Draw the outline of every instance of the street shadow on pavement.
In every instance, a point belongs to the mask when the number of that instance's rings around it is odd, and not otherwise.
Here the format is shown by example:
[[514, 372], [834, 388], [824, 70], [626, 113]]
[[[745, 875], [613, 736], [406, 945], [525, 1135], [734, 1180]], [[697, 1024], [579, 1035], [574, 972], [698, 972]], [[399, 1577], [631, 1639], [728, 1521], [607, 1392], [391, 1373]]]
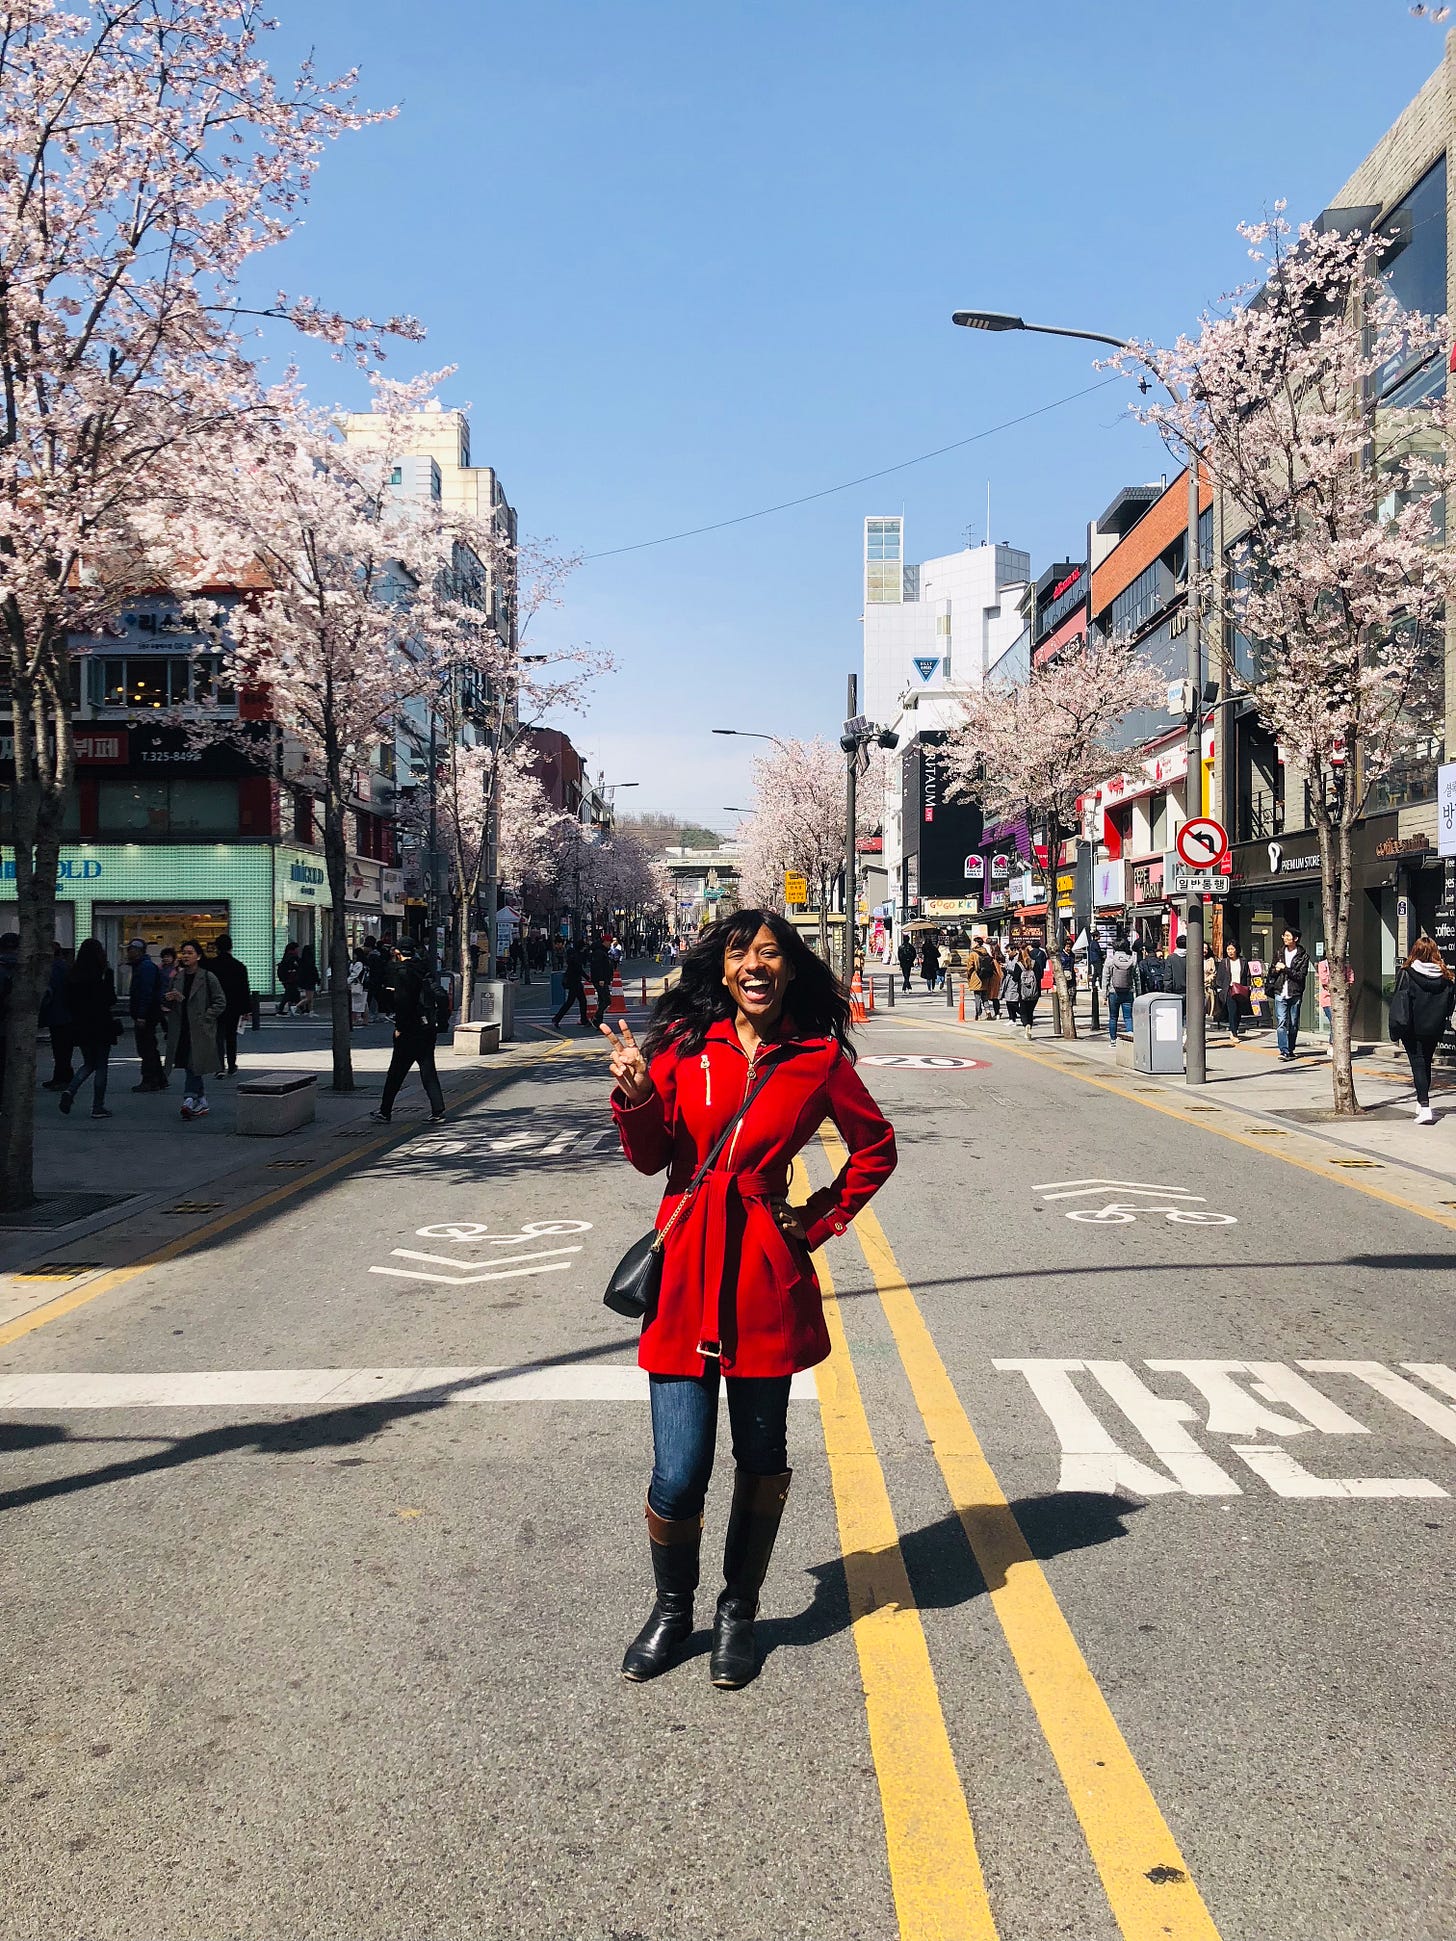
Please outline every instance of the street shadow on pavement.
[[[1095, 1493], [1072, 1492], [1019, 1499], [1009, 1504], [1033, 1557], [1042, 1560], [1114, 1541], [1127, 1535], [1126, 1519], [1144, 1506], [1135, 1500]], [[901, 1535], [899, 1544], [918, 1610], [953, 1610], [1002, 1585], [1001, 1578], [989, 1586], [973, 1554], [958, 1513], [948, 1512], [936, 1522]], [[761, 1618], [755, 1628], [764, 1658], [776, 1649], [809, 1647], [848, 1629], [851, 1620], [846, 1573], [847, 1561], [868, 1561], [876, 1554], [867, 1552], [810, 1566], [806, 1574], [815, 1580], [812, 1601], [795, 1616]], [[686, 1655], [700, 1656], [710, 1650], [710, 1634], [696, 1632]]]
[[96, 1442], [143, 1440], [151, 1444], [147, 1454], [0, 1492], [0, 1511], [71, 1495], [230, 1454], [294, 1455], [311, 1450], [352, 1447], [367, 1442], [395, 1421], [430, 1413], [447, 1406], [454, 1393], [487, 1386], [508, 1376], [636, 1353], [636, 1334], [515, 1366], [497, 1368], [373, 1402], [355, 1403], [275, 1422], [239, 1423], [178, 1437], [73, 1437], [64, 1426], [50, 1423], [17, 1423], [2, 1425], [0, 1451]]

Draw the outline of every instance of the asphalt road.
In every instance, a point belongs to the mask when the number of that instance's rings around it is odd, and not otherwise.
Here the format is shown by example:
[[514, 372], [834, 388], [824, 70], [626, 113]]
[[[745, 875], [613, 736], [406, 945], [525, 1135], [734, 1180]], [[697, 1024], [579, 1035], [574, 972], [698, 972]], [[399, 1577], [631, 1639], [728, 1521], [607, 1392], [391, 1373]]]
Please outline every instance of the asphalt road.
[[[1012, 1035], [952, 1033], [937, 1000], [919, 1000], [861, 1035], [869, 1058], [975, 1060], [864, 1067], [898, 1127], [901, 1167], [867, 1219], [825, 1256], [846, 1348], [792, 1406], [793, 1493], [765, 1600], [763, 1675], [741, 1694], [708, 1687], [705, 1650], [650, 1687], [623, 1685], [616, 1666], [650, 1599], [641, 1509], [649, 1446], [629, 1327], [599, 1305], [606, 1272], [649, 1219], [653, 1192], [614, 1152], [597, 1049], [567, 1046], [445, 1128], [403, 1125], [394, 1150], [0, 1348], [4, 1612], [0, 1935], [18, 1941], [414, 1936], [609, 1941], [931, 1939], [1450, 1941], [1456, 1895], [1450, 1780], [1451, 1540], [1456, 1457], [1449, 1230], [1385, 1200], [1090, 1083]], [[704, 1612], [728, 1493], [721, 1470], [709, 1505]], [[818, 1144], [805, 1157], [816, 1183], [833, 1160]]]

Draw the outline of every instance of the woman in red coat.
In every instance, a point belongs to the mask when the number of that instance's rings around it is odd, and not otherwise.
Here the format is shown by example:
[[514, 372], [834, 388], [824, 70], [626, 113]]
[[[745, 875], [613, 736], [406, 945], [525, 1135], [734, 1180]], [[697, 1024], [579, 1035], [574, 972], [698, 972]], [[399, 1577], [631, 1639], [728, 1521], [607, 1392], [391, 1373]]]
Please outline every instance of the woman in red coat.
[[[709, 1668], [714, 1685], [740, 1687], [758, 1670], [752, 1623], [788, 1492], [787, 1409], [791, 1376], [827, 1358], [830, 1346], [809, 1251], [845, 1227], [897, 1163], [893, 1131], [854, 1071], [847, 1000], [832, 972], [782, 918], [770, 912], [746, 909], [711, 926], [683, 959], [679, 983], [660, 1000], [642, 1050], [625, 1025], [612, 1043], [613, 1109], [626, 1155], [641, 1173], [668, 1172], [657, 1228], [666, 1234], [660, 1296], [644, 1322], [638, 1360], [650, 1376], [655, 1459], [646, 1510], [656, 1591], [654, 1610], [623, 1659], [623, 1676], [640, 1681], [664, 1671], [692, 1631], [704, 1502], [713, 1464], [720, 1379], [726, 1382], [736, 1473]], [[796, 1209], [787, 1199], [790, 1163], [827, 1118], [836, 1123], [850, 1158], [834, 1182]], [[684, 1189], [759, 1080], [747, 1111], [696, 1194], [683, 1204]]]

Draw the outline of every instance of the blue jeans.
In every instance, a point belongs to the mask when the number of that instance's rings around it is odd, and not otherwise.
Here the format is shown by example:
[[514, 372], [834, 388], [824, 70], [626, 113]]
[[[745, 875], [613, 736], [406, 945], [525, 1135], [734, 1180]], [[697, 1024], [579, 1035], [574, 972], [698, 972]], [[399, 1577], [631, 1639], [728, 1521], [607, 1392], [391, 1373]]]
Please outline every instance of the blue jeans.
[[205, 1086], [203, 1074], [189, 1069], [185, 1071], [185, 1097], [203, 1098], [205, 1094]]
[[[656, 1515], [673, 1520], [699, 1516], [703, 1507], [715, 1456], [720, 1374], [716, 1362], [703, 1376], [649, 1376], [655, 1460], [647, 1498]], [[787, 1469], [787, 1410], [791, 1377], [752, 1378], [728, 1376], [726, 1380], [734, 1460], [739, 1469], [755, 1475], [779, 1475]]]
[[87, 1080], [94, 1075], [93, 1111], [100, 1111], [104, 1106], [108, 1082], [111, 1042], [109, 1036], [105, 1039], [82, 1043], [80, 1049], [82, 1062], [80, 1070], [65, 1088], [65, 1094], [73, 1101]]
[[1107, 992], [1109, 1040], [1115, 1047], [1119, 1032], [1119, 1019], [1123, 1022], [1129, 1035], [1132, 1028], [1132, 1018], [1133, 996], [1132, 992], [1120, 993], [1110, 988]]
[[1278, 1048], [1281, 1053], [1294, 1054], [1297, 1036], [1301, 1000], [1275, 996], [1274, 1001]]

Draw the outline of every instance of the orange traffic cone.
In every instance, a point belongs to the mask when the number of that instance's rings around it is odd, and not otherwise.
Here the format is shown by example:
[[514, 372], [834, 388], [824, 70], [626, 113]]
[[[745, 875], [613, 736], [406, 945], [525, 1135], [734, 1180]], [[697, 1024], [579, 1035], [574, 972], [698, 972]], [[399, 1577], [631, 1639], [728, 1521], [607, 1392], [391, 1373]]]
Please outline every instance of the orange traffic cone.
[[965, 985], [963, 981], [960, 988], [957, 1016], [959, 1022], [966, 1022], [966, 1004]]
[[589, 976], [583, 974], [582, 988], [587, 1011], [590, 1016], [594, 1016], [596, 1000], [596, 989]]
[[851, 1023], [865, 1023], [867, 1016], [864, 1001], [861, 975], [857, 967], [853, 974], [851, 986]]
[[611, 992], [608, 1008], [608, 1015], [626, 1017], [627, 1007], [619, 962], [614, 968]]

